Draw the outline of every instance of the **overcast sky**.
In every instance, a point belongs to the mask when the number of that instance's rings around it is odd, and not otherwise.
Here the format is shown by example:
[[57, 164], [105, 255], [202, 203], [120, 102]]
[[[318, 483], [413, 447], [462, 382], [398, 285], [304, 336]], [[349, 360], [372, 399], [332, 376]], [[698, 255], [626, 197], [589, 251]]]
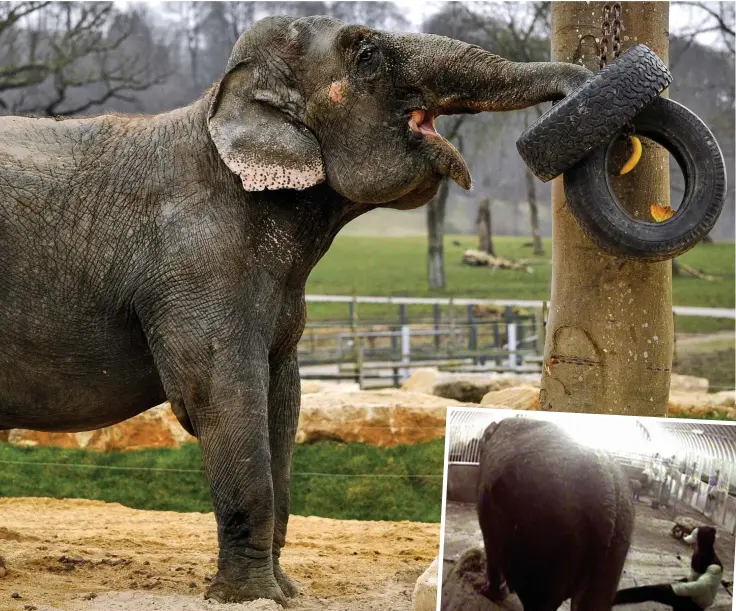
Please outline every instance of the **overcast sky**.
[[[679, 5], [670, 4], [670, 27], [671, 33], [676, 35], [704, 20], [704, 13], [698, 9]], [[402, 9], [407, 17], [418, 29], [426, 17], [439, 10], [443, 4], [448, 2], [436, 1], [429, 1], [423, 2], [415, 0], [394, 0]], [[718, 39], [718, 33], [708, 33], [700, 36], [696, 39], [703, 44], [711, 44]]]
[[[412, 29], [418, 30], [425, 19], [432, 14], [440, 10], [442, 6], [448, 3], [437, 0], [394, 0], [402, 9], [407, 18], [413, 25]], [[679, 5], [671, 4], [670, 9], [670, 31], [676, 35], [688, 30], [704, 20], [704, 13], [698, 9]], [[719, 35], [715, 33], [708, 33], [699, 36], [696, 40], [702, 44], [715, 44], [719, 39]], [[165, 0], [145, 0], [141, 3], [159, 7]], [[131, 3], [130, 0], [116, 0], [116, 4], [124, 5]], [[709, 4], [716, 4], [714, 1]]]

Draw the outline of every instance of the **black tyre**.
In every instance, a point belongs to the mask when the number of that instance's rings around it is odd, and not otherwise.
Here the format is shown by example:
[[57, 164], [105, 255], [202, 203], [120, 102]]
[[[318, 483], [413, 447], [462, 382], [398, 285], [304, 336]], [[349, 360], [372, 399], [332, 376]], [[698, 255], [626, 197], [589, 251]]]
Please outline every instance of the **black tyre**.
[[611, 139], [627, 123], [658, 96], [672, 81], [671, 74], [656, 54], [644, 45], [635, 45], [601, 71], [592, 75], [580, 88], [557, 103], [525, 131], [517, 141], [517, 149], [523, 160], [543, 183], [560, 175], [585, 157], [592, 150]]
[[681, 204], [673, 216], [662, 222], [635, 219], [624, 209], [612, 190], [608, 168], [616, 138], [598, 148], [564, 175], [565, 194], [570, 209], [586, 234], [602, 248], [610, 253], [625, 258], [652, 261], [667, 260], [680, 255], [694, 246], [712, 230], [723, 208], [726, 191], [726, 174], [724, 160], [719, 146], [710, 130], [696, 115], [680, 104], [665, 98], [659, 98], [632, 120], [637, 134], [651, 139], [667, 149], [676, 160], [685, 177], [685, 190]]

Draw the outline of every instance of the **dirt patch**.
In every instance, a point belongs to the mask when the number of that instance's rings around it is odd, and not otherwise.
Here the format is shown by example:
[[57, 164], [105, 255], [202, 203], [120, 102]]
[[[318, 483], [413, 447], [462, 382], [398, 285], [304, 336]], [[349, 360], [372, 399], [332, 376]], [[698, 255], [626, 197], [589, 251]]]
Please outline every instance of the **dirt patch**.
[[[3, 527], [18, 536], [0, 540], [0, 551], [5, 557], [10, 574], [0, 580], [0, 609], [25, 611], [31, 605], [42, 611], [138, 611], [190, 611], [227, 609], [232, 606], [203, 601], [202, 594], [216, 570], [217, 541], [214, 514], [143, 511], [98, 501], [34, 498], [0, 499]], [[410, 610], [414, 582], [436, 556], [439, 545], [439, 525], [404, 522], [374, 522], [333, 520], [324, 518], [293, 516], [289, 524], [288, 544], [282, 556], [282, 565], [303, 590], [290, 608], [359, 611]], [[257, 601], [248, 605], [231, 605], [243, 611], [265, 611], [273, 608], [269, 601]]]

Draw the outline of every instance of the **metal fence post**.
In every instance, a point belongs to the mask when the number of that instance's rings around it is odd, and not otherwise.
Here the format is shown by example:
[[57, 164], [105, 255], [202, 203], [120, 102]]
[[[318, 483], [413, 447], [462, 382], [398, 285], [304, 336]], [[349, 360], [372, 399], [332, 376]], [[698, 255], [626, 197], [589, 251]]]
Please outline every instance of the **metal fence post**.
[[454, 350], [456, 337], [455, 336], [456, 331], [455, 318], [455, 311], [454, 306], [453, 299], [454, 298], [450, 297], [449, 302], [450, 336], [450, 340], [448, 343], [448, 356], [452, 356]]
[[517, 323], [509, 323], [507, 326], [508, 346], [509, 354], [508, 365], [513, 368], [517, 368], [517, 355], [516, 351], [517, 347]]
[[354, 381], [358, 384], [360, 389], [362, 389], [362, 351], [360, 350], [359, 343], [357, 320], [357, 296], [354, 295], [352, 300], [350, 303], [351, 328], [353, 341], [353, 347], [354, 365], [355, 369], [354, 374]]
[[435, 303], [433, 307], [434, 331], [435, 332], [434, 339], [435, 350], [439, 351], [441, 344], [441, 338], [439, 333], [441, 321], [441, 311], [439, 303]]
[[496, 356], [495, 361], [497, 367], [500, 367], [502, 362], [502, 356], [501, 352], [503, 347], [502, 338], [500, 327], [500, 323], [498, 321], [494, 321], [493, 324], [494, 348], [496, 352]]
[[410, 367], [407, 367], [410, 363], [411, 345], [411, 334], [409, 325], [405, 324], [401, 326], [401, 342], [402, 364], [408, 365], [402, 370], [402, 380], [405, 382], [410, 375]]
[[468, 349], [473, 355], [473, 363], [477, 365], [478, 361], [477, 357], [475, 353], [477, 350], [477, 328], [474, 322], [473, 304], [467, 306], [468, 334]]

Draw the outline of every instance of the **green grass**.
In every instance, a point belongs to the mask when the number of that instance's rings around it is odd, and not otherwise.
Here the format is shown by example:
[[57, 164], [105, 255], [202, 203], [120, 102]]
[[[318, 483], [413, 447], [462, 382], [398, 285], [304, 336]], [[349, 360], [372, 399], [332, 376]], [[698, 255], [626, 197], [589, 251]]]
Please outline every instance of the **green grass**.
[[[292, 513], [343, 519], [440, 522], [444, 439], [427, 443], [384, 449], [366, 445], [323, 442], [296, 446], [292, 467]], [[198, 444], [187, 444], [178, 449], [102, 453], [51, 447], [22, 448], [0, 443], [0, 461], [31, 463], [58, 463], [53, 465], [0, 463], [0, 497], [40, 496], [58, 498], [81, 498], [115, 502], [134, 508], [186, 512], [212, 512], [209, 488], [204, 474]], [[299, 473], [368, 474], [372, 477], [331, 477], [303, 475]], [[123, 469], [103, 469], [62, 466], [69, 463], [118, 467]], [[404, 476], [412, 474], [437, 475], [441, 477], [373, 477], [387, 474]], [[150, 469], [170, 469], [193, 470], [197, 472], [155, 471]], [[135, 466], [146, 470], [125, 470]]]
[[693, 343], [680, 342], [677, 346], [673, 371], [676, 373], [708, 378], [710, 392], [736, 388], [736, 354], [733, 338], [717, 338], [701, 342]]
[[[475, 236], [448, 236], [445, 241], [445, 258], [447, 287], [444, 292], [428, 291], [426, 279], [426, 260], [427, 240], [425, 236], [395, 237], [372, 237], [347, 235], [338, 237], [329, 251], [310, 276], [306, 292], [316, 294], [429, 297], [434, 296], [448, 296], [501, 299], [549, 299], [551, 267], [551, 240], [545, 240], [546, 256], [541, 264], [533, 266], [533, 273], [529, 274], [503, 270], [490, 271], [461, 264], [463, 248], [476, 246]], [[687, 276], [675, 277], [673, 283], [673, 303], [679, 305], [734, 308], [734, 244], [730, 243], [700, 244], [680, 259], [691, 266], [719, 276], [714, 282]], [[677, 317], [677, 332], [709, 332], [733, 328], [733, 320]], [[529, 239], [517, 237], [495, 237], [494, 244], [497, 254], [511, 258], [532, 258], [531, 249], [522, 246]], [[344, 304], [309, 304], [309, 321], [347, 317], [348, 307]], [[361, 319], [396, 319], [396, 308], [361, 304], [358, 314]], [[423, 311], [421, 306], [414, 306], [409, 312]], [[452, 246], [455, 240], [461, 242], [461, 246]]]

